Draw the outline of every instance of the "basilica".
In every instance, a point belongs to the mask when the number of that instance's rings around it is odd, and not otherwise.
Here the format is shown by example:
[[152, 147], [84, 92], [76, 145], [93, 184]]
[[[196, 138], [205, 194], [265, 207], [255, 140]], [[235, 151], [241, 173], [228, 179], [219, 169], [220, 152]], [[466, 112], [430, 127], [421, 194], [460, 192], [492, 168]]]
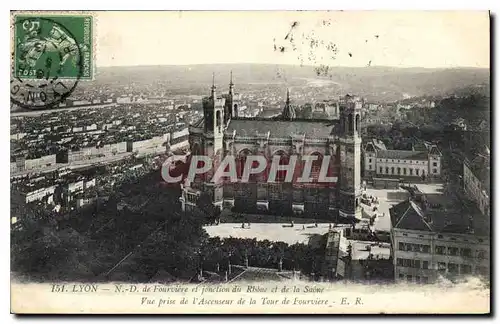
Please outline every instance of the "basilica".
[[[292, 181], [285, 181], [286, 172], [280, 172], [273, 182], [266, 181], [269, 170], [268, 166], [260, 174], [252, 174], [249, 181], [224, 182], [216, 183], [209, 181], [213, 174], [201, 175], [183, 184], [181, 201], [184, 211], [196, 208], [198, 199], [202, 193], [208, 193], [214, 205], [222, 209], [226, 208], [245, 213], [262, 213], [288, 216], [295, 215], [312, 218], [331, 219], [337, 216], [361, 218], [361, 208], [359, 204], [361, 193], [361, 148], [360, 125], [362, 102], [360, 98], [347, 95], [339, 99], [339, 118], [335, 120], [297, 118], [295, 108], [290, 102], [289, 92], [281, 115], [270, 119], [262, 118], [245, 118], [237, 116], [239, 103], [235, 100], [233, 80], [231, 76], [227, 94], [218, 95], [214, 81], [209, 96], [203, 98], [203, 118], [189, 127], [189, 140], [191, 155], [203, 155], [212, 157], [215, 164], [229, 155], [235, 158], [237, 171], [240, 176], [247, 157], [256, 155], [263, 156], [268, 161], [278, 158], [280, 164], [287, 165], [292, 156], [296, 156], [296, 169], [311, 168], [311, 182], [297, 182], [295, 176]], [[317, 182], [318, 176], [324, 159], [328, 160], [327, 171], [329, 182]], [[306, 166], [308, 155], [315, 155], [312, 165]]]

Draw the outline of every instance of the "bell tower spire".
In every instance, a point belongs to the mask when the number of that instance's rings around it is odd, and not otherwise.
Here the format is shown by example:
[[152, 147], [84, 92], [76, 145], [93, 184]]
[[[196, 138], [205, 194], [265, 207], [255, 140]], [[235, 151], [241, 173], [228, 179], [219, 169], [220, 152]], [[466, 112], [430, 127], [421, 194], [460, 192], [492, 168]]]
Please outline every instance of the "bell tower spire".
[[237, 117], [237, 105], [234, 101], [234, 87], [232, 69], [230, 72], [230, 76], [229, 89], [228, 94], [224, 97], [226, 97], [225, 108], [225, 124], [232, 117]]
[[287, 88], [287, 92], [285, 106], [282, 113], [282, 119], [288, 120], [292, 120], [296, 118], [296, 114], [295, 109], [290, 103], [290, 95], [289, 88]]
[[233, 78], [232, 69], [230, 72], [230, 77], [229, 90], [229, 94], [232, 95], [233, 95], [233, 86], [234, 88]]

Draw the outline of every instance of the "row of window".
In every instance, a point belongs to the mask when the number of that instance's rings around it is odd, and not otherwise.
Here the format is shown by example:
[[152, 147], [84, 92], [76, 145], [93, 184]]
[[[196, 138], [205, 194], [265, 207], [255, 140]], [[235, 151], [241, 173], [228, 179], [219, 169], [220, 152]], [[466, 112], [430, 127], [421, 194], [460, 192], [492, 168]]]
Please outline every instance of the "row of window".
[[429, 267], [429, 261], [423, 261], [416, 259], [409, 259], [397, 258], [397, 266], [407, 267], [411, 268], [422, 269], [428, 269]]
[[[472, 266], [467, 264], [458, 264], [454, 263], [438, 262], [438, 271], [442, 273], [459, 274], [467, 275], [468, 274], [472, 274]], [[410, 268], [421, 269], [429, 269], [429, 261], [423, 261], [415, 259], [407, 259], [397, 258], [397, 266]], [[488, 275], [488, 267], [478, 265], [476, 268], [476, 274]]]
[[[437, 162], [433, 162], [432, 165], [433, 167], [437, 167], [438, 165], [438, 163]], [[372, 163], [372, 158], [369, 158], [369, 163]], [[426, 162], [427, 161], [422, 161], [422, 164], [425, 164]], [[418, 161], [415, 161], [415, 164], [418, 164]], [[382, 162], [381, 158], [380, 160], [379, 158], [379, 162]], [[401, 163], [399, 159], [397, 162], [400, 163]], [[408, 161], [403, 161], [403, 163], [405, 163]], [[387, 160], [387, 158], [385, 162], [389, 162]], [[409, 163], [413, 162], [411, 161], [407, 162]], [[392, 159], [391, 162], [394, 162]]]
[[[472, 250], [469, 248], [463, 248], [451, 247], [439, 246], [435, 246], [435, 253], [439, 255], [447, 255], [454, 256], [471, 257], [472, 255]], [[478, 250], [477, 253], [477, 258], [482, 259], [486, 259], [487, 252], [484, 250]]]
[[[461, 274], [463, 275], [472, 274], [472, 267], [471, 265], [450, 263], [446, 264], [445, 262], [438, 262], [438, 270], [440, 273]], [[487, 267], [477, 266], [476, 269], [476, 273], [483, 274], [487, 272]]]
[[[415, 276], [415, 281], [416, 283], [427, 284], [429, 283], [428, 277], [424, 276]], [[399, 275], [399, 279], [401, 280], [405, 280], [405, 277], [407, 282], [413, 282], [413, 276], [411, 275], [407, 275], [400, 273]]]
[[[392, 167], [385, 167], [385, 174], [398, 175], [410, 175], [410, 176], [414, 175], [419, 176], [420, 174], [420, 169], [404, 168], [396, 167], [398, 168]], [[384, 174], [384, 169], [383, 167], [379, 167], [379, 172], [380, 174]], [[436, 174], [438, 173], [438, 169], [434, 168], [432, 173]], [[425, 170], [422, 170], [422, 175], [425, 175]], [[369, 165], [369, 169], [371, 170], [371, 165]]]
[[404, 251], [408, 251], [426, 253], [430, 253], [430, 245], [419, 244], [407, 243], [403, 242], [399, 242], [399, 250]]
[[[457, 238], [453, 237], [446, 237], [450, 240], [453, 241], [457, 241]], [[440, 234], [436, 236], [438, 237], [436, 238], [440, 239], [444, 239], [444, 236]], [[484, 241], [483, 239], [479, 238], [478, 241], [479, 243], [483, 243]], [[402, 233], [403, 236], [408, 237], [408, 233]], [[419, 238], [424, 238], [424, 235], [418, 235]], [[469, 240], [464, 238], [463, 241], [468, 242]]]
[[[422, 164], [426, 164], [427, 162], [428, 161], [416, 161], [412, 160], [408, 161], [406, 160], [400, 161], [402, 160], [397, 160], [397, 163], [408, 163], [419, 164], [419, 162]], [[391, 162], [396, 163], [396, 160], [392, 159], [385, 159], [385, 162]], [[378, 162], [384, 162], [383, 159], [378, 159]], [[373, 161], [372, 160], [370, 157], [369, 162]], [[436, 163], [435, 161], [434, 163]]]
[[[444, 246], [434, 246], [434, 253], [441, 255], [459, 256], [466, 257], [472, 257], [472, 249], [468, 248], [448, 247]], [[425, 253], [431, 253], [431, 249], [430, 245], [399, 242], [398, 250], [403, 251], [416, 252]], [[483, 250], [477, 250], [477, 258], [481, 259], [485, 259], [487, 252]]]

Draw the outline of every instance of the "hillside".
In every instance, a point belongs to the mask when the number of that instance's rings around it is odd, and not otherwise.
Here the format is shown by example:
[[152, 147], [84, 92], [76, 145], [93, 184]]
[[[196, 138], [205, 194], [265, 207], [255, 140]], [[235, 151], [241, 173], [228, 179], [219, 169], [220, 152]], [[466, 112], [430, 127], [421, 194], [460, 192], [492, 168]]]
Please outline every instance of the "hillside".
[[98, 67], [97, 83], [120, 83], [127, 84], [131, 82], [138, 85], [156, 84], [160, 83], [168, 87], [179, 89], [190, 89], [205, 88], [212, 80], [212, 73], [215, 73], [217, 84], [227, 84], [229, 77], [229, 71], [233, 71], [235, 82], [240, 90], [244, 90], [248, 86], [255, 87], [260, 85], [264, 87], [268, 84], [283, 84], [283, 86], [311, 86], [311, 82], [315, 80], [325, 80], [321, 85], [336, 92], [349, 93], [355, 93], [365, 97], [369, 100], [399, 100], [406, 96], [445, 95], [455, 92], [456, 89], [477, 86], [489, 89], [490, 73], [488, 69], [465, 68], [441, 69], [374, 67], [353, 68], [345, 67], [329, 67], [327, 73], [318, 73], [314, 67], [306, 66], [253, 64], [216, 64], [214, 65], [157, 66], [111, 67]]

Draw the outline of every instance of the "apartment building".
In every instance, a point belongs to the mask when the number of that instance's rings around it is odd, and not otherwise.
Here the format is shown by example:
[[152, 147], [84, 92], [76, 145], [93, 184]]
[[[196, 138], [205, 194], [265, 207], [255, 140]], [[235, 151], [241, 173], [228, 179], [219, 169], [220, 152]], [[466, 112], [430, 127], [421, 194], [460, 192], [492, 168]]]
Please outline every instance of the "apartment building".
[[53, 154], [51, 155], [43, 156], [39, 158], [35, 159], [29, 159], [25, 160], [25, 165], [24, 169], [27, 170], [35, 170], [56, 165], [56, 156], [57, 155]]
[[490, 158], [489, 154], [480, 154], [471, 160], [465, 159], [463, 166], [463, 183], [465, 192], [470, 199], [475, 202], [480, 211], [489, 217], [490, 213]]
[[77, 151], [68, 151], [67, 155], [67, 159], [68, 163], [85, 160], [89, 160], [100, 157], [106, 156], [110, 156], [127, 152], [127, 142], [121, 142], [117, 143], [113, 143], [102, 145], [98, 147], [95, 146], [83, 148]]
[[436, 202], [423, 195], [413, 195], [409, 199], [395, 206], [390, 210], [391, 224], [391, 252], [393, 259], [395, 278], [395, 282], [422, 283], [432, 283], [442, 277], [449, 279], [455, 279], [472, 275], [490, 277], [490, 241], [489, 220], [480, 213], [472, 210], [454, 210], [450, 207]]

